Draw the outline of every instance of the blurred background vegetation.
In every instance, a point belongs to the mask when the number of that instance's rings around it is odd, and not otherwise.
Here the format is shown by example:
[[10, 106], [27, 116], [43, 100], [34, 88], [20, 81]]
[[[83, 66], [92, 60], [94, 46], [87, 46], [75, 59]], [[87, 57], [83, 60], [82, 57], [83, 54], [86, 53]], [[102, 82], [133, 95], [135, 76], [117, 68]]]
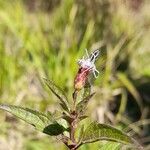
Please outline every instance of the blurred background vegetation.
[[[97, 93], [90, 105], [87, 113], [94, 119], [96, 119], [100, 122], [108, 123], [123, 129], [140, 142], [146, 149], [150, 148], [150, 52], [150, 0], [55, 0], [0, 0], [0, 103], [5, 103], [23, 106], [43, 111], [47, 110], [52, 111], [58, 109], [57, 98], [52, 95], [45, 86], [42, 79], [44, 77], [52, 79], [65, 90], [70, 98], [73, 90], [73, 80], [78, 68], [76, 63], [77, 59], [83, 56], [85, 47], [91, 51], [97, 48], [101, 49], [101, 56], [97, 63], [97, 69], [101, 72], [93, 88]], [[57, 141], [33, 130], [33, 128], [21, 121], [15, 119], [10, 115], [0, 111], [0, 150], [35, 150], [48, 149], [50, 150], [55, 148], [66, 149], [65, 146]], [[100, 149], [102, 144], [100, 142], [93, 145], [87, 145], [80, 148], [81, 150], [94, 149]]]

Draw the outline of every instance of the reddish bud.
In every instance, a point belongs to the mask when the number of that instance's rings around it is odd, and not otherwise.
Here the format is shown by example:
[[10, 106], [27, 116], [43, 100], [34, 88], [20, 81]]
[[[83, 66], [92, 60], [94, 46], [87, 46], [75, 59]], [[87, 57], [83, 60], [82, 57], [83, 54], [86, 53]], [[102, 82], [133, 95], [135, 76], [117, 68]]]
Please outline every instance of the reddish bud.
[[79, 90], [78, 91], [82, 89], [83, 88], [85, 84], [87, 79], [90, 72], [90, 69], [88, 68], [81, 68], [83, 67], [79, 68], [79, 70], [75, 78], [74, 82], [74, 86], [75, 90]]

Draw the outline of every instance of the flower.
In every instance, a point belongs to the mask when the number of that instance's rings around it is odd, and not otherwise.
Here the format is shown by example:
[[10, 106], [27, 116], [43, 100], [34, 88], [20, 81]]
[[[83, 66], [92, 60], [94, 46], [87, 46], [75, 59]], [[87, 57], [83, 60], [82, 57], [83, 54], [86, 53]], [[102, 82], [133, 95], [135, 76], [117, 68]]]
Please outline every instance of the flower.
[[86, 49], [87, 58], [83, 57], [83, 58], [78, 60], [79, 69], [74, 81], [74, 86], [75, 90], [79, 91], [80, 90], [83, 88], [87, 80], [90, 73], [93, 72], [94, 77], [97, 78], [97, 77], [99, 73], [99, 72], [96, 68], [95, 64], [94, 64], [96, 60], [99, 55], [99, 50], [96, 50], [92, 53], [91, 53], [90, 57], [87, 51]]

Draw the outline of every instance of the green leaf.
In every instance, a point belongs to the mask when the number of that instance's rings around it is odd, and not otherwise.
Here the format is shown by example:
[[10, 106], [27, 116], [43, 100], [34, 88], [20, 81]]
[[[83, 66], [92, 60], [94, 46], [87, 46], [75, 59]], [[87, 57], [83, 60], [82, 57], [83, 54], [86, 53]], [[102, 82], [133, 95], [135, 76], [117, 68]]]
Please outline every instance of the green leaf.
[[50, 124], [43, 129], [43, 133], [53, 136], [56, 136], [63, 133], [63, 132], [67, 130], [63, 127], [63, 126], [56, 122], [55, 122], [51, 124]]
[[49, 122], [49, 121], [46, 115], [44, 115], [44, 114], [37, 111], [26, 108], [16, 106], [8, 105], [0, 105], [0, 109], [4, 110], [11, 113], [12, 114], [23, 120], [28, 123], [34, 126], [39, 130], [42, 130]]
[[55, 121], [56, 122], [51, 122], [49, 118], [44, 114], [40, 112], [27, 108], [20, 107], [16, 106], [8, 105], [1, 104], [0, 107], [0, 109], [4, 110], [19, 118], [32, 125], [38, 130], [49, 135], [56, 135], [60, 134], [66, 130], [63, 126], [59, 124]]
[[103, 145], [99, 150], [120, 150], [121, 148], [121, 144], [119, 143], [112, 142], [108, 142], [104, 144]]
[[77, 107], [77, 112], [81, 115], [83, 115], [87, 107], [89, 101], [93, 96], [95, 93], [91, 93], [93, 94], [89, 95], [86, 97], [81, 101], [77, 104], [76, 109]]
[[69, 109], [68, 100], [65, 94], [62, 89], [53, 83], [53, 81], [49, 80], [44, 78], [44, 80], [46, 84], [49, 88], [56, 96], [57, 98], [58, 96], [58, 100], [59, 99], [61, 103], [60, 104], [63, 109], [68, 112], [69, 112]]
[[90, 124], [86, 129], [83, 136], [82, 143], [82, 144], [87, 143], [95, 142], [101, 140], [114, 141], [119, 143], [128, 144], [132, 144], [134, 143], [132, 138], [127, 135], [121, 131], [111, 126], [103, 124], [101, 124], [97, 122], [94, 122]]

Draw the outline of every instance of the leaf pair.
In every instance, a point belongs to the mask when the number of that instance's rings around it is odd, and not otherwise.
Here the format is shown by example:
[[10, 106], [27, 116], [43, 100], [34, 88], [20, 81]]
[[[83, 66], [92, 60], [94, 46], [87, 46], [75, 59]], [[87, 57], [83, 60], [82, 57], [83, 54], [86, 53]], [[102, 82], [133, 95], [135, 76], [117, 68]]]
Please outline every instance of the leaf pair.
[[[41, 131], [46, 134], [53, 136], [55, 136], [61, 134], [65, 131], [66, 131], [66, 128], [65, 128], [57, 122], [50, 122], [50, 119], [45, 114], [26, 108], [19, 107], [10, 105], [0, 105], [0, 109], [7, 111], [21, 119], [30, 124], [34, 126], [37, 130]], [[124, 133], [117, 129], [108, 125], [102, 124], [97, 123], [99, 122], [93, 122], [87, 127], [85, 131], [82, 131], [82, 138], [80, 141], [82, 142], [79, 144], [83, 145], [82, 144], [95, 142], [100, 140], [104, 140], [113, 141], [125, 144], [132, 144], [134, 143], [133, 139]]]

